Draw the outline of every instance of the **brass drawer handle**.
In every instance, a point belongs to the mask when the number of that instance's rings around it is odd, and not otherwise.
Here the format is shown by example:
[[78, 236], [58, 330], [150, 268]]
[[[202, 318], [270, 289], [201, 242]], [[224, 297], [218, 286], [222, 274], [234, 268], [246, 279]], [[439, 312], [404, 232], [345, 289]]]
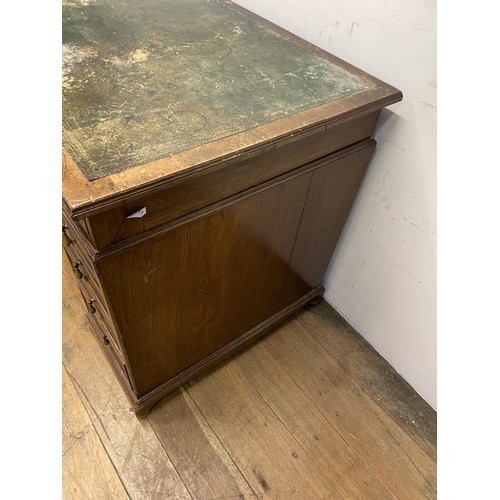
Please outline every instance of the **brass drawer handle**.
[[68, 235], [67, 232], [67, 227], [64, 223], [62, 226], [62, 238], [63, 244], [65, 247], [69, 247], [73, 241]]
[[80, 262], [73, 262], [72, 265], [73, 270], [74, 274], [77, 279], [81, 279], [83, 276], [83, 274], [80, 268], [81, 264]]
[[87, 307], [88, 311], [90, 314], [94, 314], [96, 313], [96, 309], [93, 304], [94, 304], [95, 300], [96, 299], [89, 299], [91, 300], [87, 300]]

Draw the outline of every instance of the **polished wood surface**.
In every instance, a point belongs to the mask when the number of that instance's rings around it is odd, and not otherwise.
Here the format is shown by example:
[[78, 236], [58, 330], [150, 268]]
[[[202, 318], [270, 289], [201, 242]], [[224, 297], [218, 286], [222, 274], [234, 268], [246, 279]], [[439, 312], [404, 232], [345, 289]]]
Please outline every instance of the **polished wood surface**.
[[307, 199], [303, 209], [300, 225], [297, 232], [293, 254], [289, 263], [290, 268], [289, 279], [286, 289], [288, 300], [295, 300], [299, 291], [305, 292], [318, 283], [322, 283], [323, 278], [337, 243], [371, 156], [375, 148], [375, 141], [367, 141], [358, 146], [357, 151], [313, 171]]
[[[120, 481], [127, 496], [133, 500], [168, 499], [270, 498], [283, 499], [365, 498], [436, 499], [436, 414], [408, 384], [325, 302], [298, 312], [260, 341], [226, 363], [195, 379], [160, 402], [146, 419], [137, 420], [122, 391], [117, 390], [117, 380], [92, 335], [70, 263], [63, 259], [63, 362], [64, 366], [63, 409], [65, 415], [71, 415], [71, 426], [65, 424], [65, 460], [70, 460], [63, 468], [63, 490], [68, 498], [87, 498], [72, 485], [86, 483], [88, 498], [99, 498], [101, 492], [119, 492]], [[89, 478], [89, 469], [102, 470], [105, 463], [105, 474], [95, 473]], [[66, 467], [73, 467], [74, 475], [66, 473]], [[89, 456], [102, 458], [89, 461]], [[110, 498], [123, 498], [112, 493]]]
[[297, 228], [311, 178], [308, 174], [238, 202], [209, 216], [183, 226], [97, 262], [97, 267], [105, 293], [113, 307], [113, 313], [129, 358], [130, 368], [137, 387], [139, 397], [209, 355], [287, 305], [283, 300], [283, 291]]

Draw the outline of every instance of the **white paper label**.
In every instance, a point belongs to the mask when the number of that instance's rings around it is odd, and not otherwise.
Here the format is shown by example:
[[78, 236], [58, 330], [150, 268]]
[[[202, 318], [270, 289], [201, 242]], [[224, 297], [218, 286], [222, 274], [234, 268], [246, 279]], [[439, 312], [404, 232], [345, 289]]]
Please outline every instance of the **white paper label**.
[[127, 217], [128, 219], [135, 218], [139, 218], [143, 217], [146, 213], [146, 207], [143, 207], [143, 208], [139, 210], [128, 216]]

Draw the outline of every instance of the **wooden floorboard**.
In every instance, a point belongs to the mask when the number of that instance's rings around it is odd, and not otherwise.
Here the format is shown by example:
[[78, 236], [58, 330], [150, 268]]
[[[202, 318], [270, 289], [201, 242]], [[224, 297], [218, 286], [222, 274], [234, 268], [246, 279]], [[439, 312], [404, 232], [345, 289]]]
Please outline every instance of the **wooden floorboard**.
[[435, 462], [437, 456], [436, 444], [437, 426], [436, 413], [432, 407], [424, 402], [414, 390], [344, 319], [340, 314], [324, 302], [316, 307], [305, 309], [295, 317], [307, 331], [355, 380], [371, 398], [378, 405], [386, 411], [400, 427], [418, 443]]
[[129, 498], [88, 416], [64, 367], [62, 373], [63, 397], [62, 430], [62, 474], [63, 498], [76, 500], [98, 498], [118, 500], [123, 500]]
[[344, 440], [340, 434], [312, 403], [307, 396], [272, 356], [262, 341], [235, 359], [235, 363], [254, 389], [293, 436], [305, 455], [310, 458], [315, 465], [344, 498], [392, 498], [388, 491], [369, 469], [363, 461]]
[[269, 495], [275, 498], [302, 499], [307, 498], [342, 498], [336, 487], [307, 454], [295, 437], [279, 419], [233, 362], [225, 364], [218, 369], [188, 385], [188, 391], [255, 492], [261, 497]]
[[[84, 306], [70, 267], [63, 259], [63, 414], [65, 423], [63, 442], [63, 486], [64, 498], [198, 499], [204, 500], [252, 498], [303, 499], [351, 498], [382, 499], [436, 498], [436, 414], [386, 362], [326, 303], [303, 310], [245, 351], [188, 384], [160, 402], [146, 419], [137, 419], [87, 325]], [[100, 458], [89, 465], [95, 469], [91, 476], [84, 466], [89, 460], [89, 445]], [[83, 432], [86, 439], [77, 438]]]
[[348, 444], [376, 476], [395, 497], [407, 499], [418, 498], [431, 498], [436, 489], [435, 465], [431, 458], [363, 391], [346, 370], [342, 368], [326, 350], [307, 333], [296, 320], [291, 320], [265, 339], [265, 344], [272, 355], [293, 378], [310, 400], [337, 430]]
[[210, 425], [201, 413], [186, 390], [182, 388], [159, 403], [148, 418], [163, 446], [169, 455], [184, 483], [191, 492], [195, 498], [239, 498], [256, 497], [255, 493], [242, 474]]

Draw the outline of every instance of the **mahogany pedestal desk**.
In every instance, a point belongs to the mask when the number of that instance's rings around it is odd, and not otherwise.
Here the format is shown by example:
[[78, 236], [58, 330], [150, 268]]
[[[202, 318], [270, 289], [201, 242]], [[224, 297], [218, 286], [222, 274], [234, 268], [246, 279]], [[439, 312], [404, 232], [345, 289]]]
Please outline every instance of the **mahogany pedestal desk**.
[[375, 146], [372, 134], [382, 108], [402, 99], [401, 92], [241, 8], [227, 1], [177, 0], [97, 0], [93, 2], [65, 0], [63, 10], [63, 243], [88, 310], [89, 322], [137, 415], [144, 415], [160, 399], [207, 368], [247, 345], [293, 312], [322, 295], [322, 279]]

